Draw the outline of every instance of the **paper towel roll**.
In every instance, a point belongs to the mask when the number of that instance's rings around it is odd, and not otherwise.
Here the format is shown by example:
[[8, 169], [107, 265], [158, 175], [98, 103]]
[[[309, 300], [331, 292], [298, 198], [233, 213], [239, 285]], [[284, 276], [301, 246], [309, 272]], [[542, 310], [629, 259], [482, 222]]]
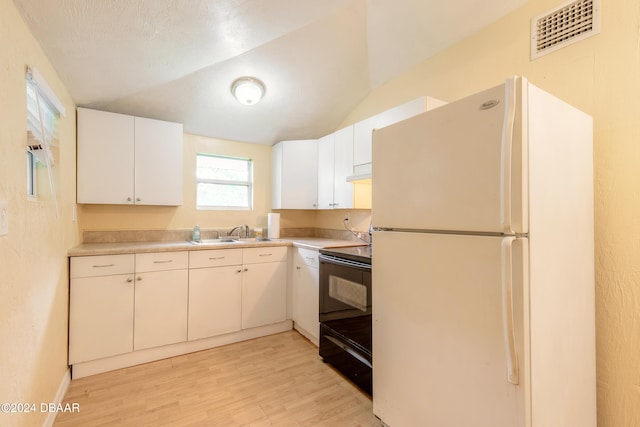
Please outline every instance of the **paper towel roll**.
[[268, 213], [268, 238], [280, 238], [280, 213]]

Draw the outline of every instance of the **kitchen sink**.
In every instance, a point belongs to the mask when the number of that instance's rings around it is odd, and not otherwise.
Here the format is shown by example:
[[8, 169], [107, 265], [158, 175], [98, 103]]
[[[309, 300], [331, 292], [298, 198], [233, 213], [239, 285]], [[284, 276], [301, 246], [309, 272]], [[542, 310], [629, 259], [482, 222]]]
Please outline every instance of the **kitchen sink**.
[[253, 240], [257, 242], [267, 242], [274, 241], [277, 239], [273, 239], [261, 237], [256, 237], [258, 238], [248, 239], [246, 240]]
[[203, 239], [200, 241], [195, 241], [191, 240], [188, 242], [194, 245], [209, 246], [233, 243], [253, 243], [279, 241], [279, 239], [273, 239], [260, 237], [254, 238], [243, 238], [241, 239], [229, 237], [220, 237], [222, 238], [207, 239]]
[[196, 245], [211, 245], [229, 243], [236, 243], [241, 241], [239, 239], [231, 238], [217, 238], [215, 239], [203, 239], [199, 241], [195, 241], [191, 240], [190, 243]]

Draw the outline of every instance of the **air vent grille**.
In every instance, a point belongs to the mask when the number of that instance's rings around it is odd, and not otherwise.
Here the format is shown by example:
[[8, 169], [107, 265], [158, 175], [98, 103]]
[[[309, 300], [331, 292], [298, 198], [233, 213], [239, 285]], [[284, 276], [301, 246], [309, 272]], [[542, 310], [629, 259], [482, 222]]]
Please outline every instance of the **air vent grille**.
[[555, 9], [544, 13], [531, 20], [531, 58], [533, 59], [599, 33], [599, 0], [579, 0], [566, 3]]

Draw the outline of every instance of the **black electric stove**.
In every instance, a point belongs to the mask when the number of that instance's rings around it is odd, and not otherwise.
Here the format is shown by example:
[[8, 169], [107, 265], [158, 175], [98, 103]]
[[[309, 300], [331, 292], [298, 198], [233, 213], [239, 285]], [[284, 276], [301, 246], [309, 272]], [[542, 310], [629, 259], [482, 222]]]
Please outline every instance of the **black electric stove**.
[[360, 246], [356, 247], [345, 247], [320, 250], [320, 293], [319, 298], [320, 344], [319, 353], [323, 360], [333, 366], [367, 393], [372, 394], [372, 365], [371, 264], [371, 246]]

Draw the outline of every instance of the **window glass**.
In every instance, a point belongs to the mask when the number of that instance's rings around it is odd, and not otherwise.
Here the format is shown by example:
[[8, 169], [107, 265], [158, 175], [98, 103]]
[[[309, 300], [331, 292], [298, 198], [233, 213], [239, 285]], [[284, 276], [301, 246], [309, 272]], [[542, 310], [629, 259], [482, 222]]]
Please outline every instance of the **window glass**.
[[252, 176], [252, 159], [236, 158], [205, 154], [197, 154], [196, 165], [196, 182], [197, 186], [196, 201], [197, 209], [251, 209], [252, 205], [253, 175]]

